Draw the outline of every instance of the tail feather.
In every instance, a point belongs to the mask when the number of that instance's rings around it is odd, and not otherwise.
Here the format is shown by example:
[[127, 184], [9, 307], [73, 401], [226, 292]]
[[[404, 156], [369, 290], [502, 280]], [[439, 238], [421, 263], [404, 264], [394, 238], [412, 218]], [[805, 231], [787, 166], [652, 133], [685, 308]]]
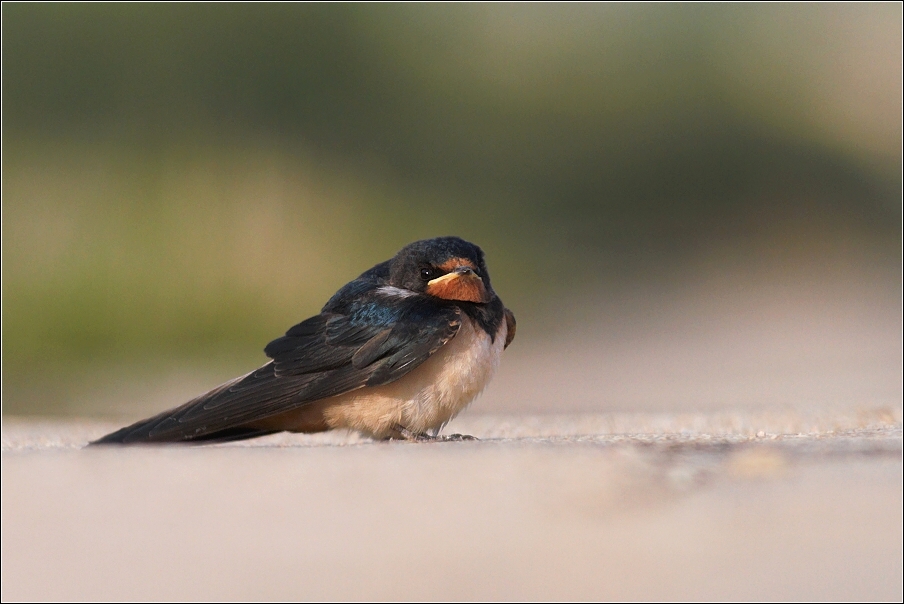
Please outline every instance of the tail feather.
[[206, 434], [192, 438], [186, 438], [178, 441], [170, 440], [155, 440], [141, 436], [146, 432], [140, 424], [124, 428], [89, 443], [89, 446], [104, 445], [176, 444], [211, 444], [231, 442], [255, 438], [272, 434], [279, 432], [279, 430], [270, 430], [241, 427], [232, 428]]
[[202, 443], [225, 442], [253, 438], [273, 433], [278, 431], [255, 428], [246, 424], [255, 418], [241, 415], [235, 407], [253, 407], [254, 402], [262, 398], [273, 398], [272, 392], [274, 379], [272, 365], [268, 364], [256, 371], [230, 381], [180, 406], [132, 424], [89, 443], [89, 445], [113, 445], [176, 443]]

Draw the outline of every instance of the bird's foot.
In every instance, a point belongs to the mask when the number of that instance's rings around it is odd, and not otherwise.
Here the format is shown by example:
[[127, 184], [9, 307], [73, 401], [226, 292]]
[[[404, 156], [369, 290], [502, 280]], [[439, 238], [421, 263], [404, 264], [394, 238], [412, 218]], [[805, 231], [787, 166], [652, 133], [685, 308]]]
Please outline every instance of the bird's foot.
[[[426, 433], [416, 433], [401, 425], [397, 424], [392, 429], [399, 435], [400, 439], [415, 442], [432, 442], [438, 440], [437, 436]], [[396, 439], [396, 437], [391, 437], [391, 439]]]
[[475, 441], [479, 440], [478, 438], [470, 435], [465, 435], [456, 433], [454, 434], [446, 435], [438, 437], [440, 440], [448, 442], [467, 441]]
[[393, 429], [404, 440], [415, 442], [445, 442], [474, 441], [478, 440], [477, 438], [469, 435], [455, 434], [439, 436], [435, 434], [423, 433], [416, 433], [403, 426], [397, 424]]

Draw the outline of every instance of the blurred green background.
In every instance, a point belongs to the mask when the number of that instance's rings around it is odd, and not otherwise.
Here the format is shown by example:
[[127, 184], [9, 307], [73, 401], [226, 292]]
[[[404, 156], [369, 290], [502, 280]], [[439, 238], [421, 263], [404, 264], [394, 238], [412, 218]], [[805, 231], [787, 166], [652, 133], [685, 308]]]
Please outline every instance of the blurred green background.
[[116, 413], [133, 414], [142, 388], [157, 388], [164, 376], [216, 373], [216, 381], [192, 383], [197, 392], [261, 363], [263, 345], [319, 308], [339, 286], [414, 239], [455, 233], [484, 247], [497, 291], [519, 317], [519, 344], [527, 347], [555, 336], [565, 315], [587, 317], [629, 292], [673, 292], [688, 276], [760, 266], [799, 276], [843, 267], [847, 276], [868, 272], [899, 301], [901, 260], [902, 9], [900, 3], [778, 5], [619, 5], [2, 4], [3, 236], [2, 360], [4, 414], [110, 413], [92, 401], [105, 389]]

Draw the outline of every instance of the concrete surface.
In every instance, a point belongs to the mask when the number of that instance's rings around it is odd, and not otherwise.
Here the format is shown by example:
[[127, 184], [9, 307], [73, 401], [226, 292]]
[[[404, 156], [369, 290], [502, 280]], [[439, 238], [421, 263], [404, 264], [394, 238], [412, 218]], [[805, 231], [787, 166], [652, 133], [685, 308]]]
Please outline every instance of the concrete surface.
[[217, 446], [82, 449], [82, 444], [119, 425], [87, 420], [46, 421], [5, 418], [2, 439], [2, 600], [349, 599], [497, 599], [898, 600], [902, 598], [902, 413], [900, 407], [838, 411], [728, 411], [706, 414], [465, 415], [446, 430], [476, 434], [483, 441], [426, 444], [375, 443], [350, 434], [277, 435], [254, 441]]

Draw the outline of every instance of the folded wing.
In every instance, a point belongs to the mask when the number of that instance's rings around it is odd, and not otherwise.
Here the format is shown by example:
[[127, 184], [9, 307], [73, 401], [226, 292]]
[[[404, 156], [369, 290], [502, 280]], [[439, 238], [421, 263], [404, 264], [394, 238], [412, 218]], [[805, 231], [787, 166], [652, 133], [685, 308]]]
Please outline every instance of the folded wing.
[[250, 423], [299, 408], [314, 401], [364, 387], [386, 384], [398, 379], [419, 365], [454, 337], [461, 323], [460, 312], [455, 306], [443, 306], [424, 296], [413, 296], [386, 304], [375, 294], [362, 296], [357, 303], [339, 312], [324, 312], [293, 327], [284, 336], [273, 341], [264, 350], [272, 361], [253, 372], [225, 383], [181, 406], [124, 428], [91, 444], [199, 441], [206, 442], [248, 438], [268, 433], [246, 427]]

